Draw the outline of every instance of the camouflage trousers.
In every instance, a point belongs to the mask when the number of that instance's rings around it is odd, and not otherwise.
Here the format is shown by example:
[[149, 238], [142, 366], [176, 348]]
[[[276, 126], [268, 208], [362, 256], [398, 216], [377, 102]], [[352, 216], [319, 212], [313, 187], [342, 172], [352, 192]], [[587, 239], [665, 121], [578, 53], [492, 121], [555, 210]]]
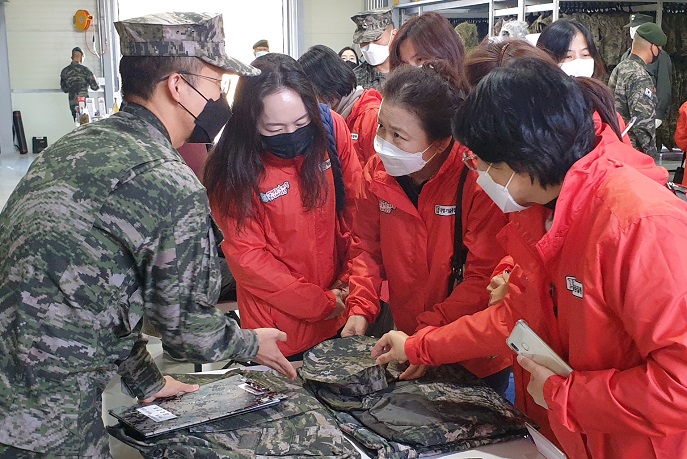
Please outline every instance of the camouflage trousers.
[[[0, 444], [0, 459], [75, 459], [84, 457], [85, 456], [69, 455], [56, 455], [49, 453], [42, 453], [25, 450], [2, 444]], [[89, 459], [104, 458], [111, 458], [111, 455], [109, 451], [109, 440], [107, 436], [103, 436], [98, 442], [91, 456], [88, 456]]]

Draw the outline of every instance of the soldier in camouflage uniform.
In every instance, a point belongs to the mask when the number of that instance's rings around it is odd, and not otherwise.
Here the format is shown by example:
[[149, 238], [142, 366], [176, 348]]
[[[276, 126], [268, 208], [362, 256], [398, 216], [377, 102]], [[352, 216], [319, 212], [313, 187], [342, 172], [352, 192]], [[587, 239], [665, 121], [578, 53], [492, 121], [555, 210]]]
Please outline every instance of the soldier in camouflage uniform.
[[[656, 88], [657, 103], [656, 110], [656, 127], [658, 128], [666, 118], [672, 96], [672, 62], [668, 53], [661, 48], [658, 58], [655, 62], [651, 62], [646, 65], [647, 70], [651, 77]], [[623, 27], [630, 29], [631, 38], [634, 38], [634, 32], [636, 32], [636, 28], [645, 23], [653, 21], [652, 17], [644, 14], [632, 14], [630, 22]], [[621, 60], [627, 59], [631, 52], [629, 49], [622, 55]]]
[[[222, 17], [189, 13], [168, 13], [116, 23], [123, 56], [119, 70], [128, 107], [107, 119], [78, 128], [44, 151], [17, 187], [0, 216], [0, 348], [0, 457], [109, 457], [108, 438], [101, 421], [101, 395], [108, 381], [118, 372], [131, 395], [147, 400], [198, 389], [161, 375], [148, 354], [140, 331], [143, 315], [160, 332], [163, 343], [188, 360], [204, 362], [231, 358], [265, 363], [294, 378], [296, 373], [275, 345], [287, 337], [276, 329], [242, 330], [214, 307], [219, 291], [220, 277], [216, 259], [216, 244], [210, 228], [209, 205], [204, 188], [174, 149], [191, 137], [208, 106], [221, 104], [220, 79], [225, 72], [254, 76], [258, 71], [225, 55]], [[214, 110], [214, 115], [229, 118], [228, 105], [225, 112]]]
[[354, 70], [358, 85], [366, 89], [379, 89], [390, 70], [389, 53], [389, 47], [396, 33], [392, 20], [391, 8], [382, 8], [359, 13], [351, 17], [357, 28], [353, 36], [353, 42], [359, 45], [365, 61]]
[[69, 95], [69, 102], [72, 118], [76, 117], [76, 109], [79, 97], [89, 97], [88, 91], [89, 87], [94, 91], [99, 90], [99, 86], [91, 70], [82, 64], [83, 60], [83, 52], [78, 46], [72, 49], [72, 62], [60, 72], [60, 84], [61, 90]]
[[609, 79], [609, 87], [614, 91], [617, 111], [623, 118], [626, 123], [633, 117], [637, 118], [635, 124], [630, 130], [628, 134], [634, 148], [658, 159], [658, 153], [656, 145], [656, 128], [655, 124], [657, 99], [655, 92], [655, 86], [646, 68], [646, 64], [656, 60], [660, 51], [660, 47], [666, 44], [667, 38], [659, 26], [653, 23], [646, 23], [639, 26], [633, 40], [632, 51], [631, 55], [615, 67]]

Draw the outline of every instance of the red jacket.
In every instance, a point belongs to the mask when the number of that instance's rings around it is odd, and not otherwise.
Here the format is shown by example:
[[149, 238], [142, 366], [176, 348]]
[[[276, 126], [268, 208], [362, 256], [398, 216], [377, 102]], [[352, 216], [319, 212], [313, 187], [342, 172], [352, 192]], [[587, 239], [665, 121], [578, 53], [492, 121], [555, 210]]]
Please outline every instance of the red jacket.
[[[488, 294], [486, 290], [492, 271], [504, 253], [494, 241], [496, 235], [508, 220], [476, 183], [477, 174], [469, 173], [466, 180], [462, 202], [463, 240], [469, 250], [464, 281], [456, 287], [448, 301], [448, 280], [451, 273], [450, 261], [453, 253], [457, 184], [464, 165], [462, 161], [463, 146], [456, 142], [448, 157], [435, 176], [423, 186], [419, 199], [419, 208], [415, 207], [394, 177], [390, 176], [377, 156], [370, 160], [364, 170], [361, 194], [356, 203], [356, 212], [351, 258], [350, 294], [347, 300], [350, 315], [362, 315], [371, 323], [379, 312], [380, 287], [383, 280], [388, 280], [391, 311], [398, 329], [410, 334], [420, 325], [440, 325], [449, 323], [459, 317], [484, 309], [488, 304]], [[506, 350], [503, 357], [462, 363], [477, 376], [485, 377], [510, 365], [511, 356]]]
[[[676, 128], [675, 132], [674, 137], [676, 144], [683, 152], [687, 151], [687, 101], [679, 109], [679, 114]], [[682, 184], [687, 186], [687, 174], [685, 174]]]
[[[501, 304], [441, 328], [426, 328], [405, 343], [411, 363], [442, 364], [455, 359], [458, 348], [462, 359], [503, 351], [506, 336], [521, 317], [575, 370], [567, 380], [557, 375], [548, 379], [544, 389], [549, 411], [533, 408], [534, 403], [529, 395], [518, 402], [539, 424], [549, 425], [570, 458], [687, 458], [687, 426], [684, 413], [687, 408], [687, 206], [644, 172], [621, 162], [644, 156], [610, 136], [601, 136], [597, 148], [575, 164], [566, 176], [556, 207], [552, 229], [537, 242], [524, 235], [517, 220], [510, 221], [498, 237], [517, 263], [509, 280], [509, 294]], [[517, 381], [522, 396], [528, 380]], [[662, 167], [648, 175], [665, 177]]]
[[347, 124], [353, 140], [353, 146], [357, 154], [360, 163], [363, 168], [371, 156], [376, 156], [373, 143], [376, 135], [378, 124], [378, 113], [382, 98], [381, 94], [375, 89], [366, 89], [355, 103], [350, 114], [346, 119]]
[[255, 199], [255, 217], [245, 221], [241, 230], [237, 232], [235, 219], [217, 222], [225, 236], [222, 248], [232, 273], [237, 280], [237, 294], [242, 328], [275, 327], [287, 333], [288, 340], [278, 345], [286, 356], [301, 352], [335, 335], [346, 322], [346, 313], [334, 319], [324, 320], [335, 308], [335, 298], [329, 289], [337, 279], [347, 280], [343, 267], [347, 262], [344, 255], [350, 240], [350, 233], [342, 229], [350, 227], [355, 198], [361, 173], [361, 168], [351, 146], [350, 134], [342, 118], [333, 112], [337, 145], [346, 187], [346, 207], [342, 216], [345, 226], [340, 225], [336, 215], [333, 176], [327, 161], [324, 165], [328, 189], [325, 206], [306, 211], [302, 205], [298, 174], [303, 159], [285, 160], [268, 153], [264, 153], [265, 172], [259, 183], [260, 196]]

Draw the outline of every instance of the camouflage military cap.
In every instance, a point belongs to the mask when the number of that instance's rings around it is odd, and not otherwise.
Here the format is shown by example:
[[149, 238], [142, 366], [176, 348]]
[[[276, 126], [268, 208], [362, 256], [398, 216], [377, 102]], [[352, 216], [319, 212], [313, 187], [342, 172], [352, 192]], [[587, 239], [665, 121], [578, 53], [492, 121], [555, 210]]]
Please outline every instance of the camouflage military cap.
[[379, 391], [388, 387], [385, 369], [370, 357], [370, 353], [377, 339], [363, 336], [353, 336], [345, 338], [333, 339], [321, 343], [305, 353], [303, 357], [303, 366], [299, 369], [301, 377], [307, 381], [326, 385], [327, 389], [337, 394], [346, 395], [364, 395]]
[[259, 47], [262, 47], [269, 48], [269, 44], [268, 40], [264, 39], [261, 39], [254, 44], [253, 47], [254, 50]]
[[645, 23], [637, 27], [636, 34], [640, 36], [650, 43], [659, 46], [665, 46], [667, 42], [667, 36], [662, 30], [660, 26], [654, 23]]
[[260, 70], [245, 64], [227, 55], [225, 49], [223, 22], [223, 15], [213, 15], [206, 13], [182, 12], [170, 12], [150, 15], [116, 22], [115, 26], [120, 36], [121, 52], [123, 56], [156, 56], [179, 57], [196, 57], [209, 64], [230, 72], [245, 76], [255, 76], [260, 74]]
[[524, 39], [529, 32], [528, 27], [528, 23], [524, 21], [513, 20], [513, 21], [504, 22], [500, 31], [499, 36], [503, 39], [511, 38], [512, 39]]
[[357, 28], [353, 36], [353, 42], [356, 44], [375, 41], [379, 39], [389, 25], [392, 25], [392, 19], [391, 8], [381, 8], [358, 13], [350, 18], [356, 24]]
[[634, 14], [630, 15], [630, 22], [624, 26], [624, 28], [637, 27], [645, 23], [654, 22], [654, 19], [650, 16], [645, 14], [641, 14], [637, 13], [639, 14]]

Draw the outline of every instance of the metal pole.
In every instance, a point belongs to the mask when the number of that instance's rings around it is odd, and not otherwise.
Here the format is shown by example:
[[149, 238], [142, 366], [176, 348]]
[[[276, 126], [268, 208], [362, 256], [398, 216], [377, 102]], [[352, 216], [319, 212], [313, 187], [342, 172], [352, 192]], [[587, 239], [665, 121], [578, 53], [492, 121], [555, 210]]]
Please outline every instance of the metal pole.
[[5, 3], [0, 2], [0, 153], [12, 153], [14, 146], [12, 132], [12, 106], [8, 50], [7, 39], [7, 30], [5, 18]]

